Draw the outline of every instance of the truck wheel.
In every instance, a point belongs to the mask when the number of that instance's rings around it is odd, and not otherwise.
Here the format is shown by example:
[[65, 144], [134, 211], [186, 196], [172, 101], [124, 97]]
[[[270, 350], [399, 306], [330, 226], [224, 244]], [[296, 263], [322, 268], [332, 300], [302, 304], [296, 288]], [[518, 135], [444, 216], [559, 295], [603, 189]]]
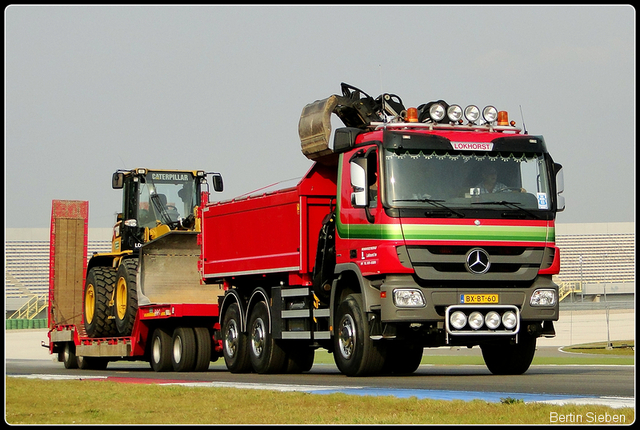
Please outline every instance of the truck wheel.
[[286, 373], [300, 373], [309, 371], [312, 367], [314, 363], [315, 353], [315, 349], [309, 347], [305, 345], [297, 346], [295, 344], [286, 349], [288, 359], [287, 364]]
[[276, 373], [283, 372], [286, 368], [287, 363], [286, 359], [286, 355], [282, 348], [278, 345], [269, 332], [269, 316], [266, 302], [258, 302], [253, 308], [249, 322], [249, 354], [252, 366], [255, 372], [262, 374], [265, 373]]
[[196, 359], [194, 371], [199, 372], [208, 370], [211, 360], [211, 353], [212, 345], [210, 331], [205, 327], [194, 327], [194, 331], [196, 343]]
[[392, 341], [388, 346], [387, 355], [384, 366], [382, 371], [385, 373], [400, 374], [410, 374], [415, 372], [420, 365], [423, 355], [423, 346], [407, 342], [399, 341]]
[[108, 363], [109, 360], [97, 357], [93, 357], [77, 356], [78, 368], [85, 370], [106, 370]]
[[114, 268], [108, 267], [93, 267], [88, 272], [85, 284], [84, 299], [84, 323], [86, 332], [89, 337], [106, 337], [115, 336], [117, 332], [113, 319], [109, 319], [109, 308], [108, 304], [111, 298], [116, 278], [116, 272]]
[[161, 328], [156, 328], [153, 333], [151, 340], [150, 363], [153, 370], [157, 372], [164, 372], [172, 370], [172, 362], [171, 358], [172, 354], [172, 337], [167, 331]]
[[251, 363], [248, 356], [247, 337], [245, 333], [241, 332], [240, 317], [239, 309], [237, 303], [232, 303], [224, 314], [222, 326], [223, 346], [223, 354], [226, 366], [231, 373], [245, 373], [251, 371]]
[[115, 297], [115, 324], [119, 334], [122, 336], [128, 336], [131, 334], [138, 307], [137, 294], [137, 282], [136, 278], [138, 263], [138, 258], [130, 258], [122, 261], [117, 272], [117, 279]]
[[351, 294], [339, 305], [336, 316], [337, 323], [334, 329], [334, 358], [337, 366], [342, 373], [348, 376], [361, 376], [378, 373], [382, 369], [385, 359], [385, 351], [382, 345], [371, 340], [369, 336], [369, 325], [362, 304], [361, 294]]
[[179, 372], [189, 372], [194, 370], [196, 361], [196, 343], [194, 331], [191, 327], [181, 327], [174, 330], [172, 341], [172, 363], [174, 371]]
[[536, 338], [526, 333], [520, 332], [518, 344], [503, 343], [493, 344], [484, 344], [480, 345], [485, 363], [487, 367], [493, 374], [500, 375], [517, 375], [525, 373], [529, 368], [535, 354], [536, 342]]
[[77, 358], [75, 352], [75, 344], [71, 342], [66, 342], [63, 351], [61, 352], [62, 356], [62, 360], [66, 369], [74, 369], [78, 368], [78, 363]]

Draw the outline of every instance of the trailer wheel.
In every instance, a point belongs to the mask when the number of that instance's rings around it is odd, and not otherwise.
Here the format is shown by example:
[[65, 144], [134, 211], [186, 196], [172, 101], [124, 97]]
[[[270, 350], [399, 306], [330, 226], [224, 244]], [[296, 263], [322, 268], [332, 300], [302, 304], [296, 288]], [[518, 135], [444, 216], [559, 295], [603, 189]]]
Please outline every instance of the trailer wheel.
[[90, 269], [87, 275], [84, 294], [84, 323], [86, 332], [89, 337], [109, 337], [116, 335], [116, 328], [113, 319], [109, 319], [109, 302], [111, 298], [116, 278], [116, 272], [114, 268], [97, 266]]
[[338, 307], [336, 318], [337, 324], [334, 328], [334, 358], [337, 366], [342, 373], [348, 376], [361, 376], [377, 373], [383, 368], [386, 353], [381, 344], [372, 341], [369, 336], [369, 325], [362, 304], [361, 294], [350, 294]]
[[224, 315], [222, 325], [223, 347], [223, 354], [226, 366], [231, 373], [245, 373], [251, 371], [251, 364], [248, 354], [247, 335], [241, 331], [240, 318], [240, 312], [237, 304], [234, 303], [229, 306]]
[[104, 370], [107, 368], [109, 360], [97, 357], [93, 357], [77, 356], [77, 361], [79, 369], [88, 370]]
[[122, 336], [126, 336], [130, 335], [133, 327], [138, 307], [137, 294], [137, 282], [136, 278], [138, 263], [138, 258], [130, 258], [122, 261], [117, 272], [117, 279], [115, 297], [115, 324], [119, 334]]
[[249, 354], [252, 366], [255, 372], [262, 374], [265, 373], [277, 373], [285, 371], [287, 363], [286, 359], [286, 355], [282, 348], [278, 345], [269, 332], [269, 314], [266, 302], [260, 301], [254, 306], [251, 313], [251, 317], [249, 321]]
[[528, 334], [528, 333], [519, 332], [519, 342], [516, 344], [504, 343], [488, 344], [481, 344], [482, 354], [487, 367], [494, 375], [517, 375], [525, 373], [529, 368], [535, 354], [536, 342], [536, 338]]
[[194, 371], [199, 372], [208, 370], [211, 360], [211, 336], [208, 328], [204, 327], [194, 327], [194, 331], [196, 342], [196, 359]]
[[62, 353], [61, 351], [62, 356], [62, 360], [66, 369], [74, 369], [78, 368], [78, 361], [75, 352], [75, 344], [71, 342], [66, 342], [64, 346]]
[[172, 370], [172, 362], [171, 358], [172, 352], [172, 337], [167, 331], [161, 328], [156, 328], [153, 333], [151, 340], [150, 363], [153, 370], [157, 372], [164, 372]]
[[191, 327], [181, 327], [174, 330], [172, 341], [172, 363], [174, 371], [179, 372], [189, 372], [194, 370], [196, 362], [196, 341], [194, 332]]

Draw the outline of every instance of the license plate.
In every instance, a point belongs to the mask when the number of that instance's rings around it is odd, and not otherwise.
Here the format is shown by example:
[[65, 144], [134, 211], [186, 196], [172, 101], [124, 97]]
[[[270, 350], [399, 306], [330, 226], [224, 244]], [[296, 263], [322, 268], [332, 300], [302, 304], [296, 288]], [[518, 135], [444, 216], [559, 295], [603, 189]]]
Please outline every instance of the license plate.
[[461, 294], [461, 303], [466, 304], [497, 304], [499, 300], [499, 294]]

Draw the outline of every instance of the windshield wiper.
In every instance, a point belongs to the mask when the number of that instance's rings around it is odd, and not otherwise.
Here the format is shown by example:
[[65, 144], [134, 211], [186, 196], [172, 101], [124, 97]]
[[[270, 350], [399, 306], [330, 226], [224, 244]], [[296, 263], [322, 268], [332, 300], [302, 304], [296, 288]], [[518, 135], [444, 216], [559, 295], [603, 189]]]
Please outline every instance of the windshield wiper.
[[504, 200], [500, 201], [477, 202], [470, 203], [476, 205], [500, 205], [519, 210], [533, 217], [533, 218], [540, 219], [538, 215], [526, 209], [521, 207], [521, 203], [505, 201]]
[[[440, 200], [425, 198], [420, 199], [394, 199], [393, 202], [413, 202], [428, 203], [445, 210], [460, 217], [465, 217], [465, 214], [454, 210], [441, 203], [446, 200]], [[430, 215], [433, 213], [428, 212], [424, 215]]]

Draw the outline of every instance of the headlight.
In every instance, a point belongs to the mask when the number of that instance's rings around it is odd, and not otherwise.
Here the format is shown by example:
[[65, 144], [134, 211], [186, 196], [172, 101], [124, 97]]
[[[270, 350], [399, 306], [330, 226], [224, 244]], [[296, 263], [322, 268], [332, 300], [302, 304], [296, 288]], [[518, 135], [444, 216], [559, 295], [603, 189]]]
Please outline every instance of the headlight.
[[492, 106], [486, 106], [483, 110], [482, 115], [486, 122], [491, 123], [497, 120], [497, 118], [498, 112], [496, 108]]
[[445, 108], [442, 104], [438, 103], [434, 103], [429, 109], [429, 113], [430, 117], [434, 122], [438, 122], [442, 120], [444, 118], [446, 113]]
[[535, 290], [532, 295], [530, 301], [530, 306], [552, 306], [556, 304], [556, 298], [557, 298], [555, 290], [539, 289], [541, 290]]
[[450, 319], [450, 323], [452, 327], [459, 330], [463, 328], [466, 324], [467, 322], [467, 318], [465, 314], [460, 311], [456, 311], [451, 314]]
[[517, 317], [515, 313], [511, 311], [508, 311], [503, 314], [502, 318], [502, 322], [505, 327], [506, 328], [510, 330], [514, 328], [516, 326], [517, 322]]
[[447, 116], [450, 122], [457, 122], [462, 118], [463, 114], [462, 108], [458, 105], [452, 105], [447, 109]]
[[469, 324], [472, 329], [477, 330], [482, 327], [483, 323], [484, 323], [484, 319], [483, 315], [479, 312], [475, 311], [477, 312], [472, 312], [469, 317]]
[[493, 311], [489, 311], [485, 317], [485, 323], [488, 328], [494, 330], [500, 325], [501, 319], [500, 315], [497, 312]]
[[424, 307], [426, 303], [423, 295], [421, 291], [416, 289], [397, 289], [393, 291], [393, 296], [394, 304], [398, 307]]
[[474, 105], [470, 105], [465, 108], [464, 113], [465, 118], [470, 122], [473, 123], [478, 120], [480, 116], [480, 112], [478, 107]]

